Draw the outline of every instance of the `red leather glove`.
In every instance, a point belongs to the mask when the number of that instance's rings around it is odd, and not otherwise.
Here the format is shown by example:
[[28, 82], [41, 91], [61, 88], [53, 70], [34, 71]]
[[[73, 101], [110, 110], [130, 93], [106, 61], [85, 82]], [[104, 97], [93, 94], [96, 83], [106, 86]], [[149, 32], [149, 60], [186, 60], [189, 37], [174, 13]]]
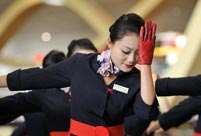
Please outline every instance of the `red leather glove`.
[[140, 35], [139, 44], [138, 51], [139, 49], [138, 59], [138, 63], [140, 64], [151, 65], [152, 63], [154, 48], [155, 44], [155, 40], [156, 26], [158, 25], [154, 24], [152, 26], [152, 22], [151, 21], [147, 21], [149, 22], [146, 22], [146, 26], [144, 31], [144, 26], [141, 26]]

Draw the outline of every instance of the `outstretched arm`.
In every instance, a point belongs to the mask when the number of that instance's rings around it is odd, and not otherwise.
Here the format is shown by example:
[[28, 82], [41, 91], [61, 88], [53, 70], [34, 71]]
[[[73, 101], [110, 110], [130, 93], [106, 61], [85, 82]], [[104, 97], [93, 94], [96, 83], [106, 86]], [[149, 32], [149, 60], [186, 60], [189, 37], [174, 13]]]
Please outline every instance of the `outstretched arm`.
[[185, 77], [175, 78], [163, 78], [156, 80], [155, 84], [156, 92], [158, 96], [164, 96], [181, 95], [187, 95], [196, 96], [201, 95], [201, 75], [198, 75], [194, 76]]
[[[30, 92], [28, 93], [19, 93], [14, 95], [6, 96], [7, 97], [0, 98], [0, 120], [1, 118], [2, 117], [6, 117], [6, 115], [10, 116], [21, 115], [25, 113], [36, 112], [40, 112], [41, 110], [40, 106], [39, 108], [38, 106], [40, 102], [40, 101], [36, 99], [34, 95]], [[2, 118], [4, 119], [6, 118]]]
[[28, 90], [39, 89], [56, 88], [60, 88], [64, 87], [69, 86], [72, 75], [74, 72], [76, 65], [78, 56], [81, 58], [83, 57], [81, 55], [76, 55], [59, 63], [42, 69], [37, 67], [33, 68], [25, 69], [19, 69], [15, 71], [10, 73], [6, 76], [1, 76], [0, 79], [0, 87], [8, 87], [10, 91], [11, 90]]
[[157, 130], [157, 129], [161, 129], [165, 131], [173, 127], [176, 127], [184, 123], [189, 120], [193, 116], [199, 113], [200, 112], [201, 100], [201, 96], [193, 96], [195, 97], [190, 97], [185, 99], [177, 105], [169, 110], [169, 111], [160, 115], [159, 119], [155, 122], [151, 123], [147, 130], [147, 133], [151, 133]]

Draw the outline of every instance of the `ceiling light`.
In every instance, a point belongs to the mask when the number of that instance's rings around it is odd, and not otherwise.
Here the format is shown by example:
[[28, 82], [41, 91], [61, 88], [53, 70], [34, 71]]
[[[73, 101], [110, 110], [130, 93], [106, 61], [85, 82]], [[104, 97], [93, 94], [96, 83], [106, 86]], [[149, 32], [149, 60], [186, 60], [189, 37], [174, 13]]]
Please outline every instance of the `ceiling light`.
[[51, 34], [49, 32], [45, 32], [41, 34], [41, 39], [45, 42], [47, 42], [51, 40]]
[[175, 39], [175, 43], [177, 47], [183, 48], [186, 44], [187, 40], [185, 36], [183, 35], [178, 35]]

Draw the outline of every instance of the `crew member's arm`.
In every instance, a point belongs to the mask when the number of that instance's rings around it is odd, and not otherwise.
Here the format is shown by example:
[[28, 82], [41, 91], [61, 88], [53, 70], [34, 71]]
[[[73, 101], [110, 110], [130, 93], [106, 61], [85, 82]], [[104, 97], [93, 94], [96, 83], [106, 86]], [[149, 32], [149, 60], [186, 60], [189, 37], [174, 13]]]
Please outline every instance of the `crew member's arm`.
[[151, 123], [147, 130], [148, 133], [151, 133], [155, 131], [160, 128], [165, 131], [173, 127], [176, 127], [184, 123], [190, 119], [195, 115], [199, 113], [201, 105], [201, 96], [193, 96], [185, 99], [177, 105], [169, 110], [169, 111], [160, 115], [158, 120], [155, 122]]
[[187, 95], [196, 96], [201, 95], [201, 75], [197, 75], [195, 76], [184, 77], [176, 78], [163, 78], [156, 80], [155, 85], [156, 90], [156, 94], [159, 96], [164, 96], [181, 95]]
[[17, 117], [26, 113], [36, 112], [40, 112], [42, 111], [41, 108], [37, 105], [41, 105], [37, 103], [40, 103], [38, 99], [34, 96], [32, 92], [28, 92], [30, 93], [19, 93], [14, 95], [8, 96], [1, 98], [0, 99], [0, 125], [2, 125], [11, 121]]
[[138, 136], [142, 134], [145, 130], [149, 124], [151, 120], [152, 120], [157, 117], [158, 111], [155, 89], [154, 88], [152, 76], [151, 67], [153, 56], [156, 28], [156, 24], [152, 25], [152, 21], [150, 21], [146, 23], [146, 27], [144, 31], [144, 27], [141, 27], [139, 44], [139, 48], [138, 63], [140, 64], [141, 78], [141, 82], [140, 93], [136, 98], [135, 102], [134, 103], [134, 115], [128, 116], [130, 117], [125, 118], [125, 128], [126, 134], [134, 136]]
[[74, 55], [74, 56], [64, 60], [59, 63], [56, 64], [42, 69], [40, 68], [33, 68], [22, 70], [20, 69], [8, 74], [7, 76], [1, 76], [0, 79], [0, 87], [6, 87], [6, 86], [11, 90], [30, 90], [39, 89], [56, 88], [60, 88], [65, 87], [70, 85], [71, 78], [74, 73], [74, 69], [75, 70], [78, 56], [79, 56], [79, 59], [81, 55]]

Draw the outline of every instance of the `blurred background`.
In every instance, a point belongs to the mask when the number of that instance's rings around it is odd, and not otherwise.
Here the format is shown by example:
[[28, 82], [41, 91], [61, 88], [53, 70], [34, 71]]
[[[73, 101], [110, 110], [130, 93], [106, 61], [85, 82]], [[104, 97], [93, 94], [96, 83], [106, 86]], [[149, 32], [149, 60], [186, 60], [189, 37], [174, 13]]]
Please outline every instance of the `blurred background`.
[[[133, 12], [139, 14], [146, 20], [152, 20], [158, 24], [157, 32], [156, 47], [154, 54], [153, 71], [161, 77], [165, 77], [169, 76], [173, 77], [194, 75], [200, 73], [201, 61], [199, 60], [201, 57], [201, 28], [200, 24], [201, 20], [201, 0], [0, 0], [0, 75], [6, 74], [19, 68], [27, 68], [35, 66], [40, 66], [44, 56], [52, 49], [58, 49], [67, 52], [67, 46], [71, 40], [85, 37], [91, 39], [98, 49], [102, 49], [104, 46], [109, 33], [108, 30], [113, 21], [123, 14], [126, 13]], [[173, 105], [180, 101], [184, 97], [171, 97], [167, 100]], [[4, 89], [0, 89], [0, 97], [1, 97], [15, 93], [3, 88]], [[7, 136], [1, 134], [2, 131], [0, 129], [0, 136]]]

